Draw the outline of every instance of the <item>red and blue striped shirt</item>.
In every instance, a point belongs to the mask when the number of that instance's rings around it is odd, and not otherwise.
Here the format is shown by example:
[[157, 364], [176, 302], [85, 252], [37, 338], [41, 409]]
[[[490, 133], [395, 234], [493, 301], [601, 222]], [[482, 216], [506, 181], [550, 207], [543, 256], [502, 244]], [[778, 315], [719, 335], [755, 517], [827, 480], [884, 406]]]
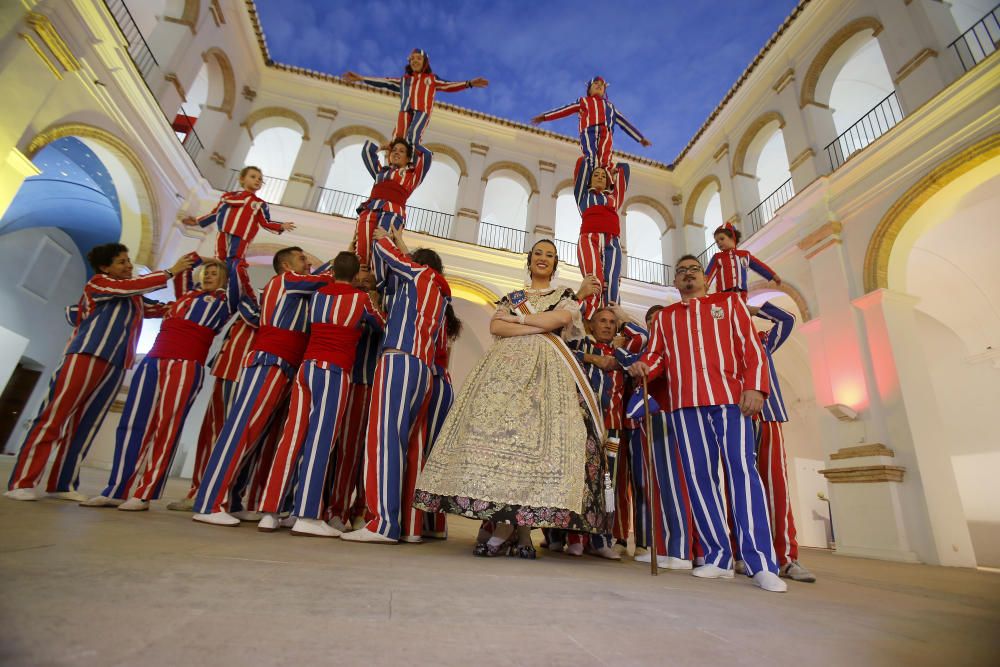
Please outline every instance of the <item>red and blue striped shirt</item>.
[[291, 374], [300, 363], [308, 340], [309, 312], [310, 299], [317, 290], [331, 282], [329, 273], [303, 274], [287, 271], [273, 277], [264, 288], [260, 304], [260, 322], [251, 353], [246, 358], [244, 366], [265, 365], [278, 365]]
[[733, 291], [748, 292], [748, 271], [753, 270], [767, 280], [773, 280], [776, 274], [770, 267], [758, 259], [748, 251], [736, 249], [717, 252], [711, 259], [705, 270], [710, 288], [714, 285], [716, 292]]
[[589, 95], [581, 98], [574, 102], [547, 112], [541, 115], [541, 121], [549, 121], [570, 116], [574, 113], [579, 114], [579, 133], [584, 133], [590, 126], [604, 126], [611, 134], [616, 125], [637, 142], [642, 142], [646, 139], [639, 130], [623, 115], [619, 112], [614, 104], [604, 96]]
[[419, 111], [428, 112], [432, 110], [436, 92], [457, 92], [471, 87], [468, 81], [447, 81], [439, 78], [433, 73], [422, 72], [418, 73], [407, 74], [400, 78], [386, 77], [362, 77], [362, 81], [369, 86], [401, 94], [400, 111]]
[[310, 305], [310, 335], [304, 358], [318, 361], [325, 368], [332, 364], [346, 371], [351, 370], [355, 362], [359, 342], [366, 328], [382, 329], [385, 325], [385, 317], [373, 305], [367, 293], [346, 283], [334, 282], [322, 287], [313, 294]]
[[378, 210], [387, 211], [405, 218], [406, 202], [413, 192], [422, 182], [429, 171], [433, 156], [432, 152], [419, 145], [414, 147], [415, 160], [403, 167], [394, 167], [390, 165], [382, 165], [378, 157], [379, 146], [368, 140], [364, 145], [362, 152], [363, 163], [375, 182], [370, 196], [358, 209], [359, 214], [365, 210]]
[[251, 243], [261, 227], [276, 234], [281, 234], [283, 230], [281, 224], [271, 221], [267, 202], [248, 191], [225, 192], [214, 210], [197, 221], [202, 228], [213, 224], [217, 226], [219, 232], [229, 234], [245, 240], [247, 245]]
[[620, 222], [619, 209], [624, 200], [630, 177], [630, 166], [622, 162], [611, 168], [608, 176], [608, 189], [600, 191], [591, 188], [590, 183], [595, 167], [594, 163], [582, 156], [576, 161], [574, 192], [582, 220], [580, 233], [604, 233], [620, 235]]

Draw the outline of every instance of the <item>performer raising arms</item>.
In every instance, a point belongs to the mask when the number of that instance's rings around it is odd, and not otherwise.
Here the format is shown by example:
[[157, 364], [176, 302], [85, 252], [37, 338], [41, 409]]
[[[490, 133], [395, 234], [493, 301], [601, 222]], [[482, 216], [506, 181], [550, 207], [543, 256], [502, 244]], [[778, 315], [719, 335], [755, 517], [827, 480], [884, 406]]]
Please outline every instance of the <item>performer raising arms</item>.
[[127, 247], [117, 242], [95, 246], [88, 254], [88, 261], [96, 272], [87, 282], [78, 306], [72, 309], [71, 322], [75, 326], [62, 361], [52, 377], [48, 394], [19, 452], [5, 495], [15, 500], [34, 500], [38, 497], [34, 488], [42, 474], [51, 452], [56, 451], [46, 489], [64, 499], [80, 501], [87, 499], [77, 491], [79, 467], [120, 387], [126, 370], [132, 365], [143, 317], [159, 317], [163, 312], [163, 305], [144, 301], [141, 295], [158, 290], [165, 286], [169, 278], [190, 268], [193, 259], [183, 256], [169, 269], [134, 278]]
[[582, 275], [594, 275], [601, 284], [601, 293], [583, 299], [583, 317], [590, 320], [598, 308], [618, 303], [622, 269], [621, 230], [619, 209], [624, 199], [630, 176], [630, 166], [624, 162], [608, 168], [596, 164], [590, 159], [581, 156], [576, 165], [574, 192], [582, 220], [577, 250], [579, 264]]
[[406, 202], [430, 170], [433, 154], [419, 144], [414, 145], [403, 139], [395, 138], [385, 148], [387, 155], [387, 164], [383, 165], [378, 158], [379, 147], [373, 142], [367, 140], [362, 149], [362, 158], [366, 168], [375, 181], [369, 197], [357, 210], [359, 214], [356, 235], [356, 250], [362, 265], [372, 265], [378, 290], [382, 293], [386, 279], [384, 265], [379, 262], [372, 262], [373, 230], [377, 227], [389, 232], [405, 227]]
[[224, 193], [216, 207], [209, 214], [197, 219], [191, 216], [181, 219], [184, 225], [205, 227], [215, 224], [218, 230], [216, 257], [227, 264], [230, 274], [236, 273], [239, 277], [243, 294], [253, 294], [244, 255], [261, 227], [276, 234], [295, 229], [295, 224], [290, 222], [280, 223], [271, 221], [268, 204], [256, 195], [264, 183], [263, 174], [257, 166], [246, 166], [239, 172], [239, 183], [242, 190]]
[[601, 165], [610, 165], [613, 148], [613, 133], [616, 125], [644, 147], [652, 144], [617, 109], [606, 97], [607, 83], [602, 77], [596, 76], [587, 83], [587, 95], [574, 102], [539, 115], [532, 118], [531, 123], [537, 125], [544, 122], [566, 117], [576, 112], [579, 116], [579, 128], [581, 148], [584, 156]]
[[393, 137], [406, 139], [411, 145], [421, 145], [423, 133], [429, 123], [436, 92], [456, 92], [474, 87], [486, 87], [489, 83], [487, 79], [480, 77], [460, 82], [446, 81], [437, 77], [433, 72], [426, 52], [420, 49], [415, 49], [409, 54], [404, 76], [400, 78], [366, 77], [351, 71], [346, 72], [342, 78], [350, 83], [364, 83], [373, 87], [401, 94], [400, 109]]
[[600, 448], [605, 436], [600, 406], [579, 365], [564, 341], [585, 336], [578, 303], [572, 290], [554, 287], [549, 283], [559, 262], [555, 246], [549, 239], [536, 242], [527, 256], [532, 287], [506, 295], [499, 303], [490, 328], [497, 341], [468, 377], [449, 414], [418, 481], [414, 506], [429, 512], [445, 512], [495, 522], [493, 536], [473, 550], [477, 555], [498, 556], [512, 548], [520, 558], [536, 558], [530, 532], [533, 527], [550, 527], [598, 533], [607, 529], [603, 490], [604, 464]]
[[745, 304], [748, 288], [748, 270], [753, 270], [767, 280], [771, 280], [780, 285], [782, 280], [771, 268], [753, 255], [749, 251], [736, 249], [742, 234], [732, 224], [727, 222], [715, 230], [714, 235], [719, 251], [711, 259], [705, 270], [709, 288], [714, 287], [717, 292], [730, 291], [739, 293]]

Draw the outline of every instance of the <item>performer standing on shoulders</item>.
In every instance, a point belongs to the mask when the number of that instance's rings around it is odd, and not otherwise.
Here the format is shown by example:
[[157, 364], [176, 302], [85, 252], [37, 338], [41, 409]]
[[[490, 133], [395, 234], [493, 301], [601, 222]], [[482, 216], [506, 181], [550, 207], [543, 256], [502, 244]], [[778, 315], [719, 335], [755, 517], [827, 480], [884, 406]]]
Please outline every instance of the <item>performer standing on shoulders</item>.
[[757, 586], [771, 592], [784, 592], [788, 586], [780, 579], [767, 514], [767, 504], [761, 479], [753, 463], [753, 432], [751, 417], [760, 411], [769, 388], [766, 359], [742, 298], [728, 291], [708, 295], [703, 267], [694, 256], [686, 255], [678, 261], [674, 279], [682, 301], [662, 309], [654, 319], [647, 353], [629, 369], [632, 376], [655, 378], [665, 372], [669, 386], [671, 431], [683, 455], [685, 476], [692, 496], [693, 513], [700, 540], [705, 549], [705, 564], [692, 570], [700, 578], [732, 578], [733, 556], [728, 539], [724, 503], [716, 483], [720, 454], [726, 470], [740, 552], [748, 574]]
[[746, 250], [736, 249], [742, 234], [730, 223], [726, 223], [715, 230], [714, 235], [719, 251], [712, 258], [706, 268], [709, 289], [714, 287], [716, 292], [737, 292], [745, 303], [748, 286], [748, 271], [753, 270], [767, 280], [771, 280], [780, 286], [781, 280], [771, 268]]
[[87, 282], [78, 305], [72, 309], [71, 323], [75, 326], [61, 362], [51, 380], [49, 391], [18, 454], [5, 496], [17, 500], [37, 500], [35, 487], [43, 472], [51, 452], [56, 452], [47, 484], [47, 491], [67, 500], [80, 501], [88, 499], [78, 492], [79, 467], [120, 387], [126, 371], [132, 364], [143, 317], [160, 317], [163, 312], [163, 305], [144, 301], [141, 295], [162, 289], [171, 277], [190, 268], [193, 260], [188, 256], [181, 257], [171, 268], [136, 278], [132, 277], [133, 267], [126, 247], [118, 242], [95, 246], [88, 254], [88, 261], [96, 272]]
[[437, 77], [432, 71], [428, 56], [425, 51], [416, 48], [409, 54], [404, 76], [400, 78], [366, 77], [351, 71], [346, 72], [341, 78], [351, 83], [362, 83], [377, 88], [401, 94], [400, 109], [393, 135], [394, 138], [403, 138], [411, 145], [421, 145], [423, 133], [428, 126], [436, 92], [457, 92], [468, 88], [488, 86], [488, 80], [480, 77], [461, 82], [446, 81]]

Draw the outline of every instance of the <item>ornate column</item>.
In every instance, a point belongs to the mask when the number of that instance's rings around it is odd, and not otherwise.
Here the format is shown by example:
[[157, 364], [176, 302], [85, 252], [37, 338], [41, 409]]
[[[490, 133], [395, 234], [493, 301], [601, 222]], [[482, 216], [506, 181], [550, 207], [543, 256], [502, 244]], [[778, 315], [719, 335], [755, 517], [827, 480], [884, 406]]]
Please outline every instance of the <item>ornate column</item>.
[[527, 242], [529, 246], [542, 238], [554, 238], [555, 214], [555, 200], [550, 195], [555, 186], [554, 175], [556, 164], [545, 160], [539, 160], [539, 177], [538, 182], [539, 191], [533, 192], [529, 195], [528, 210], [526, 225], [528, 232]]
[[455, 219], [452, 229], [453, 239], [474, 244], [478, 243], [479, 227], [486, 184], [482, 177], [485, 166], [485, 157], [489, 150], [489, 146], [473, 142], [470, 145], [470, 157], [468, 161], [468, 174], [460, 179]]
[[[811, 135], [809, 125], [806, 120], [804, 110], [799, 107], [798, 93], [795, 84], [795, 71], [790, 68], [775, 81], [772, 88], [775, 92], [779, 110], [786, 124], [781, 128], [794, 191], [798, 193], [825, 172], [820, 167], [817, 157], [823, 150], [816, 137]], [[826, 143], [833, 139], [834, 134]]]
[[332, 161], [332, 155], [329, 145], [323, 140], [330, 135], [332, 126], [337, 114], [336, 110], [323, 107], [319, 107], [309, 123], [311, 129], [309, 137], [304, 137], [292, 169], [289, 180], [281, 201], [283, 205], [297, 208], [310, 209], [312, 204], [311, 197], [322, 163]]

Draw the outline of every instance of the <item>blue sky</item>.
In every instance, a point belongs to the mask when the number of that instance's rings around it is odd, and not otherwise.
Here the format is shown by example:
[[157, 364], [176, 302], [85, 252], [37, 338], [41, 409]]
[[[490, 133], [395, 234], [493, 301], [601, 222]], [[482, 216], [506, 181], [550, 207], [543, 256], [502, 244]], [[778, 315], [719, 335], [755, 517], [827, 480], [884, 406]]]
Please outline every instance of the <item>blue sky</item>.
[[[372, 0], [365, 2], [333, 0], [256, 0], [270, 53], [276, 61], [335, 74], [350, 70], [377, 76], [400, 76], [409, 50], [418, 46], [428, 52], [434, 71], [442, 78], [462, 80], [482, 75], [490, 80], [490, 87], [440, 95], [437, 99], [525, 123], [534, 115], [574, 100], [583, 93], [586, 80], [599, 73], [610, 82], [609, 98], [654, 144], [645, 149], [620, 132], [616, 133], [616, 148], [671, 163], [764, 44], [796, 5], [796, 0], [699, 0], [537, 1]], [[575, 117], [546, 124], [547, 129], [571, 135], [576, 133]]]

